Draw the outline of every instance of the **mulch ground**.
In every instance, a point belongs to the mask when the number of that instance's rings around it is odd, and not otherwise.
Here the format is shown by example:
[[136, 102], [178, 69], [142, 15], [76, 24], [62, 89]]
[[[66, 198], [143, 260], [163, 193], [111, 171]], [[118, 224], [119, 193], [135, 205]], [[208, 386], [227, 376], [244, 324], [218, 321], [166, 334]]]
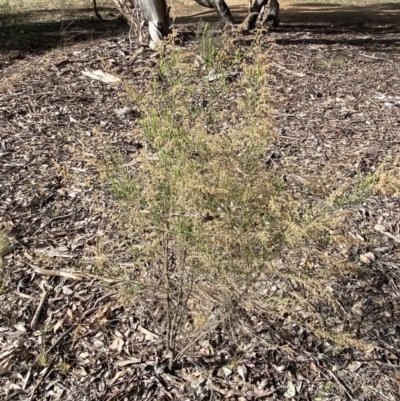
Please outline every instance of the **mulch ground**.
[[[88, 39], [83, 42], [74, 36], [74, 43], [44, 51], [26, 41], [20, 49], [10, 41], [1, 45], [0, 68], [0, 226], [12, 239], [12, 250], [4, 259], [0, 277], [6, 284], [0, 298], [0, 399], [10, 400], [226, 399], [397, 400], [400, 393], [400, 204], [399, 191], [371, 193], [350, 208], [347, 233], [357, 239], [358, 245], [348, 249], [330, 249], [331, 256], [357, 263], [361, 260], [370, 267], [367, 275], [337, 275], [322, 291], [335, 295], [338, 311], [321, 301], [314, 311], [321, 319], [321, 331], [346, 331], [370, 346], [361, 350], [356, 347], [336, 347], [283, 316], [269, 316], [268, 311], [253, 324], [250, 313], [243, 308], [243, 330], [253, 348], [242, 351], [241, 363], [228, 365], [221, 350], [232, 349], [231, 337], [220, 332], [218, 344], [213, 333], [182, 356], [171, 373], [161, 359], [163, 339], [156, 331], [154, 319], [120, 298], [121, 278], [129, 277], [130, 262], [129, 239], [117, 230], [111, 217], [119, 207], [111, 190], [101, 177], [102, 160], [117, 152], [131, 163], [141, 145], [134, 134], [141, 104], [132, 104], [123, 81], [108, 84], [82, 75], [83, 71], [102, 70], [127, 80], [139, 91], [143, 81], [156, 77], [156, 57], [150, 52], [140, 50], [124, 36]], [[266, 34], [263, 46], [271, 54], [271, 78], [269, 87], [275, 107], [272, 117], [277, 138], [268, 151], [269, 164], [288, 171], [286, 182], [295, 194], [307, 191], [310, 204], [317, 204], [347, 182], [357, 185], [359, 179], [372, 174], [389, 156], [394, 162], [400, 155], [400, 41], [397, 14], [374, 26], [344, 21], [313, 24], [288, 12], [282, 14], [283, 26]], [[313, 263], [283, 255], [280, 263]], [[113, 266], [119, 265], [119, 274], [108, 268], [107, 254], [113, 254]], [[304, 290], [289, 282], [287, 290], [300, 293]]]

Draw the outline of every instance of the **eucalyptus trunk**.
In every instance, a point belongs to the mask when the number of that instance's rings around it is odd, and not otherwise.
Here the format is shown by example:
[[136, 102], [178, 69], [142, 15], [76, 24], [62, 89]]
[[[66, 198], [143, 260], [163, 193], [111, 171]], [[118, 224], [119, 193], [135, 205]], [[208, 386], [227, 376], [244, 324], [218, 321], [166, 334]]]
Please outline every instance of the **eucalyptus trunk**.
[[[169, 31], [169, 8], [167, 5], [166, 0], [114, 0], [119, 10], [131, 27], [134, 34], [138, 36], [141, 43], [146, 43], [148, 35], [150, 36], [150, 47], [154, 48], [156, 44], [168, 35]], [[148, 27], [148, 33], [146, 29], [146, 24]]]

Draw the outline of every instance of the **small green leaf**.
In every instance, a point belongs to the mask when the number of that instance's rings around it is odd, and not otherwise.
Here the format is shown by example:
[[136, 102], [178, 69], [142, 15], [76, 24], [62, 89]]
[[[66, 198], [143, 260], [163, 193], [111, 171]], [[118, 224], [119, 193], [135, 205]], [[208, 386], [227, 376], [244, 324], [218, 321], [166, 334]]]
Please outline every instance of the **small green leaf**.
[[293, 398], [296, 394], [296, 390], [294, 384], [290, 381], [289, 380], [287, 390], [284, 394], [285, 397], [288, 398]]

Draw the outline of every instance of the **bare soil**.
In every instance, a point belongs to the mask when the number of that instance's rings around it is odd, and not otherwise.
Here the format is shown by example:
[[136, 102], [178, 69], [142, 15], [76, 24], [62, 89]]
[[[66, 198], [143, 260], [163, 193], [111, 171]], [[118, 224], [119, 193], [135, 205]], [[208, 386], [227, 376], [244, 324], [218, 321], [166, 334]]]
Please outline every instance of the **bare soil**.
[[[0, 227], [11, 238], [12, 246], [1, 267], [0, 354], [0, 399], [6, 400], [245, 399], [348, 400], [398, 400], [400, 392], [400, 171], [400, 3], [388, 3], [364, 6], [319, 5], [283, 2], [280, 28], [264, 30], [261, 46], [271, 57], [269, 90], [275, 109], [271, 113], [276, 139], [269, 148], [267, 157], [270, 167], [286, 171], [285, 182], [292, 192], [306, 196], [311, 206], [320, 203], [348, 182], [348, 191], [339, 199], [347, 213], [345, 234], [354, 238], [353, 246], [319, 243], [330, 260], [337, 260], [337, 271], [325, 280], [311, 315], [273, 315], [266, 310], [254, 317], [244, 304], [240, 305], [242, 331], [235, 337], [223, 331], [214, 332], [183, 354], [171, 373], [162, 360], [162, 337], [155, 320], [120, 296], [133, 269], [128, 234], [118, 231], [116, 220], [119, 205], [101, 173], [102, 161], [117, 151], [131, 164], [142, 144], [133, 133], [142, 109], [130, 99], [122, 82], [109, 84], [86, 78], [81, 71], [99, 69], [128, 80], [137, 88], [157, 76], [155, 56], [127, 40], [128, 30], [109, 8], [100, 10], [108, 20], [96, 20], [89, 9], [63, 14], [34, 13], [0, 17]], [[188, 46], [200, 36], [205, 23], [211, 23], [216, 36], [221, 34], [216, 14], [185, 1], [174, 6], [175, 26], [185, 34], [182, 46]], [[299, 251], [281, 255], [276, 268], [293, 267], [316, 276], [324, 269], [312, 254]], [[284, 291], [295, 299], [307, 298], [307, 289], [298, 276], [279, 283], [265, 283], [265, 291]], [[386, 163], [390, 168], [390, 180], [363, 193], [364, 182]], [[247, 11], [242, 1], [229, 2], [238, 23]], [[231, 363], [226, 371], [226, 353], [235, 354], [240, 363]], [[254, 36], [237, 37], [237, 44], [246, 46]], [[319, 321], [318, 332], [307, 329], [307, 321]], [[331, 342], [330, 333], [344, 336], [340, 345]], [[340, 271], [343, 263], [354, 265], [354, 271]], [[335, 304], [325, 301], [328, 293]], [[242, 343], [252, 345], [238, 349]]]

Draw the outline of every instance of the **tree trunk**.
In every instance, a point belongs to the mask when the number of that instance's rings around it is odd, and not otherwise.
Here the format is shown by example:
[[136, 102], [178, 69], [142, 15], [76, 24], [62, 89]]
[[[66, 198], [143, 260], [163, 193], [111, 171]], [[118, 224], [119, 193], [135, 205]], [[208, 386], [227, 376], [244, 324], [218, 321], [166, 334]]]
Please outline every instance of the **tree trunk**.
[[279, 16], [279, 4], [278, 0], [254, 0], [251, 5], [248, 16], [246, 17], [241, 26], [242, 31], [247, 31], [254, 28], [257, 20], [264, 7], [268, 7], [266, 21], [272, 21], [273, 26], [275, 27], [279, 26], [280, 21]]
[[[168, 35], [169, 31], [169, 8], [166, 3], [166, 0], [114, 0], [119, 10], [131, 27], [134, 34], [138, 36], [141, 43], [146, 43], [148, 34], [150, 36], [150, 47], [154, 48], [156, 44]], [[144, 29], [147, 22], [148, 28], [148, 33]]]

